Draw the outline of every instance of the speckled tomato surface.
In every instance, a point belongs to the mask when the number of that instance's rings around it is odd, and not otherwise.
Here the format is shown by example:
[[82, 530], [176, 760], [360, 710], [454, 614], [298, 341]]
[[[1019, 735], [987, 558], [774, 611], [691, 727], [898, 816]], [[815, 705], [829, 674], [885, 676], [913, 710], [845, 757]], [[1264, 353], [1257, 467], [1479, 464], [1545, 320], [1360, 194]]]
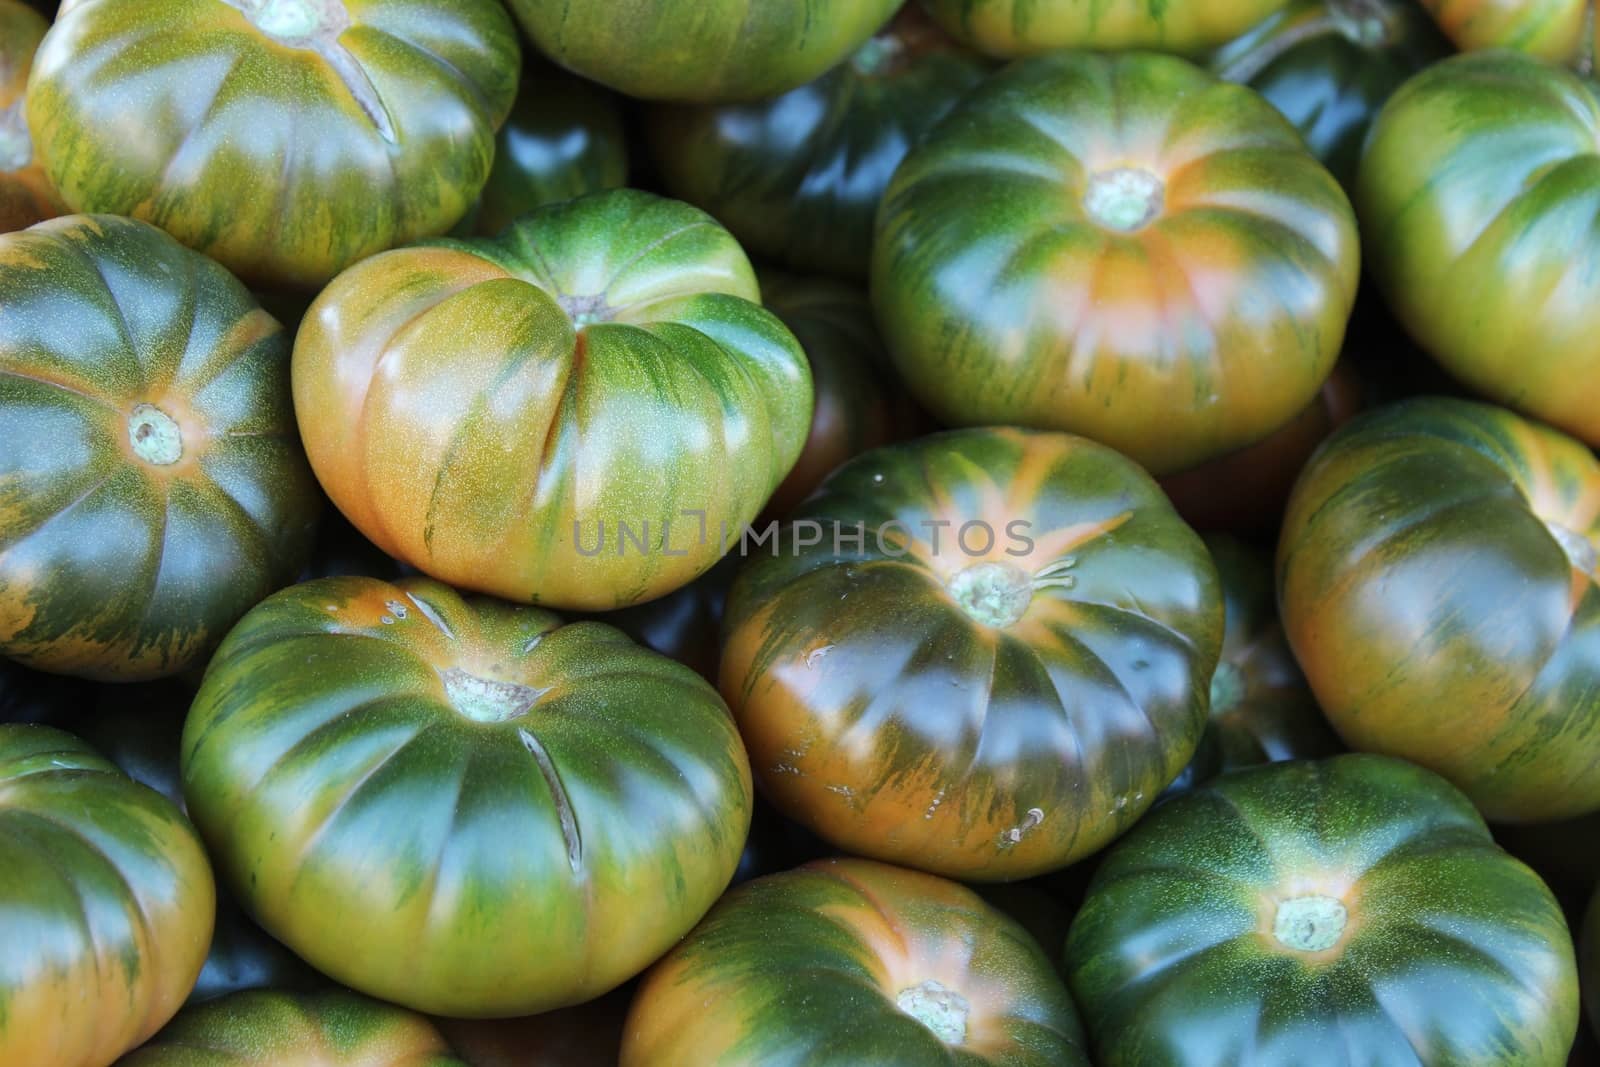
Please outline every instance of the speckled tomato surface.
[[1501, 49], [1521, 52], [1584, 69], [1591, 69], [1596, 54], [1597, 28], [1594, 0], [1419, 0], [1420, 4], [1461, 50]]
[[1287, 0], [1036, 0], [921, 0], [926, 9], [953, 35], [990, 54], [1009, 58], [1068, 48], [1120, 51], [1143, 49], [1192, 55], [1234, 39], [1281, 7]]
[[39, 725], [0, 725], [0, 1063], [22, 1067], [102, 1067], [152, 1034], [178, 1011], [199, 973], [213, 929], [214, 883], [200, 839], [178, 810], [152, 790], [135, 783], [81, 741], [61, 731]]
[[954, 425], [1017, 424], [1078, 433], [1116, 448], [1159, 475], [1180, 471], [1257, 442], [1290, 421], [1313, 401], [1338, 357], [1355, 294], [1359, 259], [1354, 215], [1341, 188], [1277, 111], [1248, 89], [1221, 81], [1181, 59], [1160, 55], [1063, 52], [1015, 63], [974, 90], [911, 152], [896, 173], [879, 212], [872, 278], [874, 302], [889, 351], [914, 394], [935, 417]]
[[79, 0], [69, 5], [40, 49], [29, 87], [27, 111], [36, 151], [56, 189], [74, 210], [132, 215], [156, 224], [254, 283], [317, 287], [350, 263], [389, 247], [448, 230], [470, 207], [490, 174], [495, 132], [512, 105], [521, 51], [511, 18], [492, 0]]
[[427, 1019], [407, 1010], [344, 991], [300, 995], [264, 991], [240, 993], [185, 1010], [150, 1043], [120, 1060], [115, 1067], [469, 1067], [454, 1055], [441, 1034]]
[[1091, 1035], [1098, 1067], [1216, 1067], [1239, 1064], [1347, 1067], [1351, 1064], [1562, 1067], [1579, 1023], [1573, 944], [1557, 900], [1531, 870], [1499, 849], [1469, 801], [1440, 777], [1397, 759], [1351, 754], [1321, 762], [1280, 763], [1227, 775], [1161, 807], [1108, 853], [1073, 924], [1066, 948], [1070, 982]]
[[720, 685], [737, 718], [763, 789], [778, 808], [839, 848], [968, 880], [1008, 880], [1058, 868], [1097, 850], [1132, 825], [1193, 755], [1206, 721], [1207, 694], [1222, 635], [1222, 605], [1216, 572], [1201, 540], [1179, 519], [1155, 484], [1127, 458], [1071, 435], [988, 429], [950, 432], [868, 452], [842, 467], [795, 514], [774, 554], [754, 548], [729, 597]]
[[62, 207], [36, 158], [27, 122], [25, 92], [35, 52], [48, 27], [44, 18], [18, 0], [0, 0], [0, 233], [21, 229], [60, 213]]
[[1577, 441], [1504, 410], [1463, 400], [1419, 399], [1363, 415], [1330, 440], [1304, 472], [1290, 503], [1278, 552], [1279, 597], [1288, 638], [1327, 717], [1352, 748], [1401, 756], [1440, 772], [1468, 794], [1492, 820], [1549, 820], [1600, 809], [1600, 669], [1593, 650], [1600, 633], [1600, 461]]
[[493, 241], [445, 242], [375, 256], [345, 273], [318, 298], [296, 339], [294, 359], [295, 404], [309, 457], [324, 488], [352, 523], [383, 550], [441, 580], [501, 597], [569, 608], [606, 610], [664, 595], [712, 567], [789, 472], [806, 441], [812, 410], [811, 376], [801, 346], [781, 321], [760, 306], [754, 271], [733, 237], [697, 208], [636, 191], [617, 189], [541, 210]]
[[279, 326], [228, 272], [147, 224], [108, 216], [69, 216], [0, 238], [0, 461], [0, 652], [35, 668], [124, 681], [171, 675], [201, 661], [249, 606], [293, 578], [305, 561], [322, 504], [295, 432], [290, 402], [288, 345]]
[[1075, 1007], [1042, 951], [1014, 921], [962, 886], [931, 876], [858, 859], [835, 859], [756, 880], [730, 893], [692, 934], [648, 974], [628, 1016], [621, 1067], [731, 1067], [735, 1065], [804, 1063], [811, 1067], [931, 1067], [935, 1066], [1088, 1067]]
[[466, 599], [434, 581], [337, 578], [304, 583], [267, 599], [234, 628], [209, 668], [184, 729], [182, 771], [188, 806], [226, 880], [262, 926], [323, 973], [357, 990], [435, 1014], [483, 1017], [523, 1015], [591, 999], [634, 975], [686, 933], [726, 887], [739, 860], [751, 814], [750, 770], [731, 719], [714, 690], [689, 669], [641, 648], [610, 626], [588, 622], [563, 626], [551, 613], [484, 598]]

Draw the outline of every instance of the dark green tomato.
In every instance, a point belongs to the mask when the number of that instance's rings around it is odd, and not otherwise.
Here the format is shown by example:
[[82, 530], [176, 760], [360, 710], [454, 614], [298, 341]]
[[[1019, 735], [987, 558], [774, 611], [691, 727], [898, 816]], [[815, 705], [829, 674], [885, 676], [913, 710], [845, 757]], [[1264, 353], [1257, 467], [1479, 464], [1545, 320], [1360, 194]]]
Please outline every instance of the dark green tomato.
[[1225, 627], [1221, 656], [1210, 686], [1210, 720], [1197, 757], [1179, 780], [1186, 788], [1224, 772], [1264, 763], [1332, 756], [1344, 748], [1323, 716], [1291, 652], [1277, 617], [1271, 558], [1227, 535], [1210, 535], [1206, 540], [1221, 579], [1225, 605]]
[[302, 584], [266, 600], [234, 628], [210, 666], [184, 729], [182, 766], [185, 795], [220, 869], [251, 915], [302, 958], [344, 985], [432, 1013], [480, 1018], [527, 1014], [590, 999], [631, 977], [687, 932], [729, 883], [750, 823], [749, 766], [724, 704], [700, 677], [596, 622], [567, 625], [542, 610], [461, 596], [434, 581], [333, 578]]
[[699, 927], [647, 975], [629, 1013], [621, 1058], [622, 1067], [735, 1067], [802, 1064], [813, 1067], [1089, 1067], [1075, 1007], [1043, 952], [1021, 926], [963, 886], [927, 875], [858, 859], [830, 859], [748, 883], [726, 896]]
[[98, 689], [91, 684], [79, 679], [31, 670], [0, 656], [0, 723], [32, 723], [59, 724], [65, 717], [78, 710], [93, 705]]
[[481, 198], [458, 229], [484, 236], [496, 236], [524, 214], [537, 208], [628, 184], [629, 156], [622, 112], [617, 98], [605, 89], [531, 56], [523, 73], [515, 105], [497, 137], [494, 164]]
[[879, 337], [869, 300], [861, 289], [841, 283], [763, 272], [760, 277], [764, 305], [789, 327], [805, 351], [813, 382], [814, 400], [811, 428], [798, 461], [768, 502], [765, 516], [786, 516], [842, 463], [870, 449], [914, 436], [926, 421], [895, 372]]
[[1467, 798], [1433, 773], [1385, 756], [1347, 755], [1324, 761], [1281, 763], [1228, 774], [1159, 808], [1107, 855], [1072, 926], [1066, 949], [1069, 979], [1090, 1031], [1099, 1067], [1232, 1067], [1243, 1064], [1303, 1067], [1561, 1067], [1577, 1031], [1578, 992], [1572, 941], [1558, 903], [1534, 872], [1499, 849]]
[[908, 3], [898, 16], [847, 60], [813, 82], [772, 99], [750, 104], [711, 106], [663, 106], [650, 114], [649, 129], [654, 155], [671, 194], [704, 208], [732, 231], [749, 252], [794, 270], [865, 279], [870, 261], [874, 217], [886, 186], [907, 151], [991, 68], [989, 63], [945, 38], [915, 3]]
[[1387, 98], [1409, 77], [1452, 50], [1414, 0], [1293, 0], [1286, 6], [1209, 57], [1210, 69], [1222, 78], [1252, 86], [1296, 126], [1315, 154], [1346, 187], [1352, 185], [1367, 129]]
[[102, 1067], [158, 1030], [177, 1011], [197, 978], [213, 928], [215, 886], [200, 840], [178, 809], [154, 792], [134, 782], [80, 740], [58, 730], [38, 725], [0, 725], [0, 1062], [10, 1067]]
[[442, 1034], [428, 1019], [407, 1010], [341, 990], [310, 994], [261, 991], [243, 992], [187, 1008], [150, 1043], [119, 1061], [114, 1067], [468, 1067], [453, 1055]]
[[577, 3], [567, 0], [509, 0], [509, 6], [539, 49], [574, 72], [637, 98], [703, 102], [755, 100], [774, 96], [811, 81], [848, 56], [890, 17], [902, 0], [611, 0]]
[[0, 238], [0, 420], [7, 430], [0, 442], [0, 651], [34, 668], [125, 682], [173, 675], [202, 660], [246, 609], [297, 574], [306, 559], [322, 501], [302, 451], [291, 408], [288, 347], [280, 327], [224, 269], [147, 224], [108, 216], [70, 216]]
[[1142, 469], [1110, 449], [1070, 435], [983, 428], [944, 433], [866, 453], [843, 466], [796, 512], [778, 544], [738, 547], [751, 557], [729, 594], [720, 685], [739, 723], [763, 789], [779, 810], [842, 849], [939, 873], [975, 880], [1011, 880], [1058, 868], [1097, 850], [1132, 825], [1191, 758], [1206, 722], [1206, 697], [1222, 634], [1222, 603], [1215, 570], [1203, 546]]
[[511, 18], [493, 0], [80, 0], [63, 14], [38, 53], [28, 92], [27, 115], [46, 173], [74, 210], [126, 214], [152, 222], [255, 283], [319, 287], [347, 265], [385, 249], [450, 229], [475, 201], [490, 173], [496, 131], [512, 106], [521, 51]]

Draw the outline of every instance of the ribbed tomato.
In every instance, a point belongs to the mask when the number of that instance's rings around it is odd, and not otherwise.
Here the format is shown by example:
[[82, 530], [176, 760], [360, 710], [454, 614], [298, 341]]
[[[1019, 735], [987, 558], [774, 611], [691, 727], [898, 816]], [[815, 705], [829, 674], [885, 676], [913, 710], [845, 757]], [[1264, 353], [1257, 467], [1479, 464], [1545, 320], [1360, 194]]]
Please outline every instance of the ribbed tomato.
[[648, 127], [655, 156], [669, 191], [716, 216], [752, 253], [793, 270], [864, 279], [869, 268], [875, 212], [893, 173], [909, 149], [968, 91], [987, 75], [990, 64], [954, 43], [931, 24], [914, 1], [846, 60], [816, 80], [777, 97], [749, 104], [660, 107], [651, 113]]
[[780, 94], [814, 79], [845, 58], [888, 19], [903, 0], [608, 0], [604, 3], [573, 3], [569, 0], [507, 0], [526, 31], [543, 52], [575, 72], [638, 98], [686, 101], [755, 100]]
[[1512, 53], [1475, 53], [1439, 63], [1398, 90], [1374, 123], [1355, 191], [1373, 274], [1399, 321], [1453, 376], [1490, 398], [1570, 432], [1592, 445], [1600, 443], [1600, 405], [1594, 401], [1600, 366], [1600, 243], [1593, 239], [1593, 204], [1600, 195], [1600, 96], [1592, 83], [1570, 72]]
[[746, 884], [729, 894], [693, 933], [649, 973], [629, 1011], [621, 1067], [731, 1067], [755, 1064], [805, 1064], [809, 1067], [920, 1067], [933, 1064], [1089, 1067], [1076, 1011], [1045, 955], [1020, 926], [965, 887], [934, 877], [855, 858], [822, 861]]
[[888, 349], [916, 397], [947, 425], [1017, 424], [1076, 432], [1119, 449], [1159, 475], [1183, 470], [1254, 443], [1286, 424], [1312, 402], [1337, 360], [1359, 277], [1355, 220], [1344, 193], [1280, 114], [1252, 91], [1220, 80], [1173, 56], [1064, 52], [1016, 63], [969, 94], [908, 156], [895, 175], [878, 216], [872, 292]]
[[836, 846], [859, 854], [966, 879], [1007, 881], [1060, 867], [1097, 850], [1132, 825], [1192, 757], [1205, 724], [1207, 692], [1222, 636], [1222, 604], [1215, 570], [1201, 541], [1175, 514], [1155, 483], [1130, 461], [1100, 445], [1070, 435], [995, 429], [956, 431], [868, 452], [840, 468], [793, 516], [780, 541], [764, 551], [755, 546], [729, 597], [720, 685], [735, 713], [763, 789], [778, 808]]
[[359, 991], [436, 1014], [487, 1017], [527, 1014], [591, 999], [634, 975], [683, 935], [723, 891], [735, 869], [750, 821], [750, 771], [733, 723], [713, 689], [687, 668], [640, 648], [613, 628], [588, 621], [565, 626], [550, 613], [483, 598], [468, 600], [432, 581], [346, 578], [308, 582], [267, 599], [234, 628], [211, 663], [184, 730], [182, 769], [188, 806], [227, 882], [263, 926], [320, 971]]
[[1419, 0], [1420, 4], [1461, 50], [1504, 49], [1527, 53], [1543, 59], [1570, 64], [1582, 70], [1593, 69], [1600, 29], [1596, 24], [1594, 0]]
[[1234, 39], [1284, 5], [1288, 0], [1033, 0], [922, 0], [923, 5], [951, 34], [992, 55], [1009, 58], [1068, 48], [1120, 51], [1146, 49], [1192, 55]]
[[427, 1019], [406, 1010], [345, 991], [297, 995], [264, 991], [239, 993], [184, 1010], [154, 1041], [119, 1061], [116, 1067], [469, 1067], [453, 1055], [441, 1034]]
[[1497, 408], [1462, 400], [1420, 399], [1361, 416], [1329, 441], [1307, 467], [1291, 499], [1278, 554], [1279, 596], [1288, 638], [1327, 717], [1351, 747], [1401, 756], [1437, 771], [1462, 788], [1492, 820], [1521, 821], [1553, 819], [1600, 809], [1600, 664], [1592, 651], [1600, 637], [1600, 461], [1576, 440]]
[[0, 233], [21, 229], [60, 213], [62, 207], [36, 158], [27, 122], [25, 91], [35, 52], [48, 27], [44, 18], [18, 0], [0, 0]]
[[1353, 1064], [1554, 1067], [1564, 1064], [1578, 1024], [1578, 992], [1572, 940], [1557, 900], [1532, 871], [1500, 850], [1468, 800], [1441, 778], [1401, 760], [1349, 754], [1326, 761], [1283, 763], [1232, 773], [1161, 807], [1108, 853], [1074, 922], [1065, 948], [1071, 984], [1091, 1035], [1099, 1067], [1217, 1067], [1241, 1064], [1345, 1067]]
[[492, 0], [80, 0], [65, 10], [38, 53], [26, 105], [36, 149], [55, 187], [74, 210], [132, 215], [156, 224], [254, 283], [318, 286], [349, 264], [383, 249], [448, 230], [474, 202], [490, 173], [495, 132], [512, 105], [521, 51], [510, 16]]
[[496, 241], [443, 242], [375, 256], [346, 272], [318, 298], [296, 338], [294, 396], [307, 451], [324, 488], [355, 526], [387, 553], [456, 586], [559, 607], [605, 610], [657, 597], [685, 585], [717, 561], [792, 468], [804, 444], [812, 412], [811, 377], [800, 345], [776, 317], [761, 308], [754, 272], [733, 237], [697, 208], [634, 191], [616, 189], [534, 212]]
[[146, 224], [108, 216], [69, 216], [0, 238], [0, 414], [6, 428], [0, 454], [0, 652], [36, 668], [123, 681], [171, 675], [201, 661], [246, 609], [297, 574], [309, 549], [321, 500], [298, 443], [290, 405], [288, 345], [279, 326], [225, 270]]
[[152, 1034], [177, 1012], [199, 974], [213, 927], [214, 883], [201, 842], [178, 810], [152, 790], [135, 783], [78, 739], [48, 726], [0, 724], [0, 1063], [13, 1067], [102, 1067]]

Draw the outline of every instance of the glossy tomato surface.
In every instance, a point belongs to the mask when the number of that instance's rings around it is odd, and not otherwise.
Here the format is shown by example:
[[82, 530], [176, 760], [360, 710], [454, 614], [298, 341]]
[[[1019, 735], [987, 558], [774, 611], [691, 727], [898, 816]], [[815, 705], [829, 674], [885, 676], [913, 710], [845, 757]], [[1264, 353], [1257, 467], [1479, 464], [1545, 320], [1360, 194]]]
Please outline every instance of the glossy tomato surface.
[[17, 0], [0, 0], [0, 233], [21, 229], [62, 212], [61, 205], [35, 156], [32, 139], [27, 122], [25, 92], [35, 52], [49, 25], [42, 16]]
[[1353, 181], [1367, 129], [1383, 104], [1404, 81], [1430, 63], [1449, 55], [1450, 47], [1414, 0], [1294, 0], [1209, 56], [1208, 66], [1218, 77], [1252, 86], [1296, 126], [1313, 152], [1347, 186]]
[[1015, 63], [970, 94], [912, 151], [893, 179], [878, 217], [872, 292], [889, 351], [917, 398], [946, 424], [1018, 424], [1080, 433], [1126, 453], [1156, 474], [1171, 474], [1252, 444], [1289, 422], [1315, 398], [1338, 356], [1355, 293], [1359, 261], [1353, 213], [1341, 189], [1278, 112], [1254, 93], [1170, 56], [1063, 52]]
[[1234, 39], [1281, 7], [1287, 0], [1052, 0], [921, 0], [926, 9], [953, 35], [992, 55], [1009, 58], [1068, 48], [1120, 51], [1143, 49], [1184, 54], [1197, 53]]
[[565, 626], [551, 613], [483, 598], [468, 600], [434, 581], [344, 578], [308, 582], [267, 599], [235, 628], [212, 662], [185, 727], [182, 769], [188, 805], [227, 881], [262, 925], [317, 969], [354, 989], [435, 1014], [486, 1017], [526, 1014], [591, 999], [637, 973], [691, 927], [729, 883], [749, 826], [751, 799], [749, 766], [725, 707], [710, 686], [688, 669], [640, 648], [615, 629], [593, 622]]
[[1596, 54], [1597, 27], [1593, 0], [1419, 0], [1421, 6], [1462, 51], [1493, 49], [1513, 50], [1556, 62], [1591, 68]]
[[509, 5], [535, 44], [546, 54], [573, 71], [637, 98], [701, 102], [751, 100], [774, 96], [810, 81], [848, 56], [890, 17], [903, 0], [610, 0], [606, 3], [575, 4], [567, 0], [509, 0]]
[[965, 887], [931, 876], [858, 859], [831, 859], [748, 883], [728, 895], [693, 933], [649, 973], [629, 1013], [621, 1067], [730, 1067], [734, 1065], [803, 1063], [811, 1067], [934, 1067], [944, 1064], [1088, 1067], [1076, 1010], [1044, 954], [1020, 926]]
[[288, 344], [279, 326], [225, 270], [144, 223], [107, 216], [69, 216], [0, 238], [0, 415], [6, 427], [0, 461], [0, 652], [35, 668], [124, 681], [172, 675], [203, 659], [249, 606], [295, 577], [308, 552], [321, 502], [295, 432], [290, 400]]
[[1600, 443], [1600, 406], [1594, 402], [1594, 384], [1600, 381], [1600, 245], [1593, 240], [1592, 204], [1600, 192], [1600, 101], [1591, 82], [1535, 59], [1507, 53], [1476, 53], [1437, 64], [1396, 92], [1374, 125], [1356, 191], [1373, 273], [1400, 322], [1452, 375], [1487, 397], [1554, 425], [1592, 444]]
[[0, 1063], [24, 1067], [102, 1067], [152, 1034], [178, 1011], [199, 973], [213, 926], [215, 884], [198, 836], [176, 808], [153, 791], [135, 783], [78, 739], [54, 728], [34, 725], [0, 725]]
[[426, 1019], [407, 1010], [344, 991], [297, 995], [274, 991], [240, 993], [185, 1010], [150, 1043], [119, 1061], [116, 1067], [467, 1067], [466, 1062], [454, 1056], [439, 1031]]
[[1205, 724], [1208, 689], [1222, 636], [1222, 603], [1215, 570], [1201, 540], [1177, 517], [1153, 481], [1126, 458], [1078, 437], [1013, 430], [966, 430], [872, 451], [842, 466], [796, 514], [777, 550], [754, 548], [729, 597], [720, 685], [739, 723], [763, 789], [779, 809], [837, 846], [862, 855], [972, 880], [1009, 880], [1059, 868], [1098, 849], [1132, 825], [1192, 756]]
[[1288, 638], [1327, 717], [1352, 748], [1398, 755], [1438, 771], [1467, 793], [1492, 820], [1543, 821], [1600, 809], [1600, 667], [1593, 650], [1600, 633], [1600, 461], [1569, 437], [1497, 408], [1468, 401], [1423, 398], [1363, 415], [1330, 440], [1308, 466], [1291, 499], [1278, 554], [1279, 597]]
[[664, 106], [651, 112], [648, 127], [654, 154], [670, 192], [705, 209], [726, 225], [751, 253], [793, 270], [862, 279], [868, 274], [875, 212], [893, 173], [907, 152], [965, 93], [985, 77], [991, 65], [944, 36], [913, 1], [848, 59], [817, 79], [784, 95], [754, 103], [714, 106]]
[[1557, 901], [1533, 872], [1498, 848], [1469, 801], [1441, 778], [1400, 760], [1352, 754], [1329, 760], [1277, 764], [1227, 775], [1160, 808], [1108, 853], [1073, 924], [1066, 950], [1071, 985], [1090, 1031], [1099, 1067], [1218, 1067], [1235, 1064], [1292, 1064], [1296, 1067], [1346, 1067], [1353, 1064], [1561, 1067], [1579, 1021], [1573, 945]]
[[65, 11], [39, 51], [28, 94], [28, 117], [38, 154], [55, 187], [74, 210], [132, 215], [156, 224], [252, 282], [315, 287], [354, 261], [402, 243], [448, 230], [474, 202], [490, 173], [496, 130], [512, 106], [521, 50], [510, 16], [492, 0], [81, 0]]
[[753, 269], [733, 238], [702, 211], [648, 194], [619, 189], [536, 211], [495, 241], [445, 242], [375, 256], [345, 273], [318, 298], [297, 338], [294, 357], [295, 403], [310, 459], [324, 488], [355, 526], [387, 553], [456, 586], [559, 607], [605, 610], [653, 598], [681, 587], [715, 563], [790, 471], [806, 439], [812, 410], [811, 377], [800, 345], [776, 317], [761, 308]]

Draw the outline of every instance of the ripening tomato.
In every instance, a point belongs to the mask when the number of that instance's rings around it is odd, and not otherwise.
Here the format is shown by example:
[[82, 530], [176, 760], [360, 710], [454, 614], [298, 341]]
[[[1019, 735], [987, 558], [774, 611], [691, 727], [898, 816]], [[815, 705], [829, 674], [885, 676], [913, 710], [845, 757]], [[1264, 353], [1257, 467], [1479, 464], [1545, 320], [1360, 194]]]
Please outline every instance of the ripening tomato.
[[61, 213], [62, 208], [35, 154], [27, 121], [25, 91], [35, 52], [49, 25], [40, 15], [17, 0], [0, 0], [0, 233], [26, 228], [34, 223]]
[[1600, 26], [1596, 25], [1594, 0], [1420, 0], [1420, 4], [1461, 50], [1502, 49], [1526, 53], [1547, 60], [1570, 64], [1582, 70], [1592, 69], [1600, 39]]
[[925, 7], [951, 34], [992, 55], [1009, 58], [1068, 48], [1120, 51], [1143, 49], [1192, 55], [1234, 39], [1284, 5], [1288, 0], [1045, 0], [921, 0]]

